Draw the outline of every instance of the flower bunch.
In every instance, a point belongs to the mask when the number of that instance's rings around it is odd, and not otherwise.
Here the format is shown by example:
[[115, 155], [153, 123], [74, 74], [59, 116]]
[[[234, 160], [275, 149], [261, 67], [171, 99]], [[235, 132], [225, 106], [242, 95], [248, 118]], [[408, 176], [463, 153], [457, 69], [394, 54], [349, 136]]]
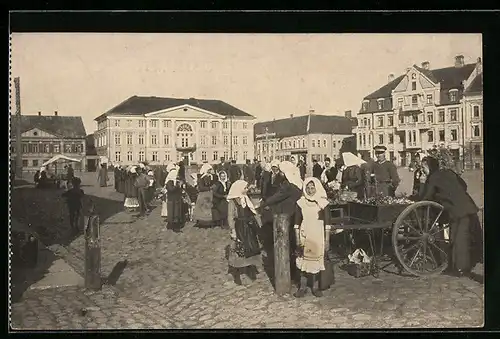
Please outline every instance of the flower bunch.
[[373, 205], [379, 206], [394, 205], [408, 205], [414, 203], [414, 201], [410, 200], [408, 197], [404, 195], [400, 195], [396, 197], [377, 195], [378, 196], [368, 198], [361, 200], [356, 199], [356, 202]]
[[258, 189], [256, 185], [255, 185], [252, 184], [248, 186], [248, 189], [247, 194], [252, 195], [260, 195], [261, 193], [260, 189]]
[[166, 188], [162, 187], [163, 188], [158, 188], [155, 190], [154, 197], [155, 200], [159, 200], [163, 201], [166, 200], [167, 191]]
[[434, 147], [427, 152], [429, 157], [432, 157], [438, 160], [440, 169], [449, 169], [454, 171], [458, 173], [459, 172], [457, 166], [450, 148], [441, 145], [439, 146], [434, 145]]

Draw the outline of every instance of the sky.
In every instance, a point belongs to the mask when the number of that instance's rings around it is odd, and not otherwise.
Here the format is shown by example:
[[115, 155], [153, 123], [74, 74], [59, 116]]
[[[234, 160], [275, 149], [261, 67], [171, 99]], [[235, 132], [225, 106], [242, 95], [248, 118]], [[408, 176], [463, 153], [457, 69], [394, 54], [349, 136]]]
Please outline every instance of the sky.
[[16, 33], [11, 35], [11, 89], [14, 94], [13, 77], [20, 77], [22, 115], [34, 115], [41, 111], [43, 115], [53, 115], [56, 110], [59, 115], [82, 116], [88, 135], [97, 128], [93, 119], [133, 95], [210, 99], [219, 99], [251, 114], [261, 121], [305, 114], [312, 108], [317, 114], [342, 115], [346, 110], [359, 111], [362, 98], [385, 84], [390, 73], [402, 75], [407, 67], [429, 60], [431, 69], [452, 66], [456, 55], [464, 55], [465, 63], [472, 63], [482, 56], [482, 40], [480, 34], [186, 34], [170, 34], [36, 33]]

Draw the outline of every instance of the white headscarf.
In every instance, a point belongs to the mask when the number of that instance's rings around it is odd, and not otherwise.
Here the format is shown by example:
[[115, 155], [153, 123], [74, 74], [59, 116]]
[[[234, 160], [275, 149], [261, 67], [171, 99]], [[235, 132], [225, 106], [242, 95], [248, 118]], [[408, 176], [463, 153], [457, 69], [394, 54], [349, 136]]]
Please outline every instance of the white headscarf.
[[40, 172], [42, 172], [46, 170], [46, 169], [43, 165], [40, 169]]
[[267, 162], [264, 162], [262, 166], [264, 171], [271, 172], [271, 164]]
[[203, 177], [207, 175], [209, 170], [213, 169], [211, 165], [207, 163], [204, 163], [201, 168], [199, 174], [200, 174], [202, 178]]
[[136, 173], [137, 171], [136, 170], [136, 166], [132, 166], [130, 169], [131, 174], [132, 173]]
[[244, 189], [249, 185], [246, 181], [242, 180], [237, 180], [232, 184], [227, 196], [227, 200], [230, 201], [228, 200], [239, 198], [241, 206], [244, 208], [248, 206], [251, 211], [255, 214], [257, 214], [256, 210], [252, 202], [245, 192], [244, 193]]
[[166, 169], [167, 173], [171, 171], [172, 170], [177, 168], [177, 165], [172, 162], [171, 161], [168, 165], [167, 163]]
[[166, 185], [168, 181], [173, 181], [174, 185], [176, 184], [177, 180], [178, 173], [178, 169], [177, 168], [173, 168], [168, 174], [165, 181], [165, 185]]
[[[227, 188], [227, 186], [228, 176], [226, 172], [226, 171], [223, 170], [218, 172], [218, 178], [219, 182], [223, 185], [225, 191]], [[223, 173], [226, 175], [226, 179], [224, 180], [225, 181], [221, 180], [220, 174]]]
[[366, 163], [365, 161], [358, 157], [353, 154], [354, 153], [349, 152], [345, 152], [341, 154], [343, 155], [342, 156], [345, 167], [348, 167], [356, 165], [359, 166]]
[[276, 167], [279, 168], [280, 166], [280, 161], [275, 159], [271, 161], [270, 164], [271, 169], [272, 167]]
[[[298, 203], [302, 208], [301, 202], [304, 202], [304, 200], [315, 201], [321, 209], [324, 209], [329, 203], [326, 192], [322, 184], [317, 178], [313, 177], [309, 177], [304, 180], [303, 191], [303, 196]], [[309, 182], [314, 183], [316, 189], [316, 193], [312, 196], [307, 194], [306, 187]]]
[[197, 184], [197, 174], [195, 173], [191, 173], [190, 175], [193, 181], [193, 186], [196, 186]]
[[143, 169], [146, 167], [144, 163], [140, 163], [139, 166], [142, 170]]
[[282, 161], [279, 165], [279, 169], [283, 172], [286, 178], [290, 183], [294, 185], [300, 189], [302, 189], [303, 182], [302, 181], [300, 177], [300, 173], [297, 167], [292, 163], [288, 161]]

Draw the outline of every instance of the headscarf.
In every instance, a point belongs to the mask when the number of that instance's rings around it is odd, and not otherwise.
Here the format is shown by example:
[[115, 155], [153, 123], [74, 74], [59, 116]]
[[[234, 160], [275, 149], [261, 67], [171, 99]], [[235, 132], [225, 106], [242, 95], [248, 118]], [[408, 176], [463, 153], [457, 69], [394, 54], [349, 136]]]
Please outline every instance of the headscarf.
[[275, 159], [271, 161], [270, 164], [271, 169], [272, 167], [276, 167], [279, 168], [280, 166], [280, 161]]
[[137, 173], [137, 168], [136, 170], [137, 167], [136, 166], [132, 166], [130, 169], [130, 172], [134, 174], [135, 173]]
[[283, 172], [286, 178], [290, 183], [294, 185], [300, 189], [302, 189], [303, 182], [302, 181], [300, 177], [300, 173], [298, 169], [295, 165], [288, 161], [283, 161], [279, 164], [279, 168], [281, 172]]
[[252, 213], [257, 214], [257, 212], [252, 202], [245, 192], [244, 194], [244, 190], [248, 185], [247, 181], [241, 180], [236, 180], [231, 186], [226, 199], [227, 199], [228, 202], [229, 200], [239, 198], [241, 206], [244, 208], [248, 206]]
[[46, 170], [46, 167], [42, 166], [40, 169], [40, 172], [42, 172]]
[[144, 163], [139, 163], [139, 168], [144, 169], [146, 167]]
[[[225, 191], [227, 188], [227, 186], [228, 176], [226, 172], [222, 170], [218, 172], [218, 178], [219, 182], [223, 185]], [[226, 175], [226, 179], [223, 181], [222, 182], [220, 174], [223, 173]]]
[[168, 181], [172, 180], [174, 184], [175, 185], [177, 181], [178, 173], [178, 169], [176, 168], [172, 170], [171, 170], [168, 174], [165, 180], [165, 185], [166, 185]]
[[355, 165], [359, 166], [366, 163], [365, 161], [358, 157], [353, 154], [354, 153], [349, 152], [346, 152], [342, 153], [342, 156], [344, 164], [346, 167], [355, 166]]
[[[323, 186], [319, 180], [317, 178], [313, 177], [309, 177], [304, 180], [303, 191], [303, 197], [300, 199], [303, 199], [316, 202], [321, 209], [324, 209], [329, 203], [326, 192]], [[311, 182], [315, 183], [314, 184], [316, 189], [316, 193], [312, 196], [307, 194], [306, 185]]]
[[263, 170], [269, 172], [271, 172], [271, 164], [267, 162], [263, 162], [265, 163], [262, 166]]
[[153, 170], [152, 172], [151, 170], [146, 174], [149, 176], [154, 176]]
[[211, 165], [207, 163], [204, 163], [201, 168], [199, 173], [201, 177], [203, 177], [207, 175], [209, 170], [213, 169]]
[[193, 181], [193, 186], [196, 186], [197, 184], [197, 178], [198, 180], [197, 175], [196, 173], [191, 173], [190, 175]]
[[175, 164], [172, 162], [170, 162], [166, 167], [166, 169], [167, 173], [177, 168], [176, 164]]

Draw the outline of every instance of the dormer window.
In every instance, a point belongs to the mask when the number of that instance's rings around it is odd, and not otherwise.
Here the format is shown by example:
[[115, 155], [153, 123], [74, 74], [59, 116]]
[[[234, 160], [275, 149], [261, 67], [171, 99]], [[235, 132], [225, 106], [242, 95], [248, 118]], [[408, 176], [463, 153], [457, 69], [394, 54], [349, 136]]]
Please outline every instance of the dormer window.
[[377, 104], [378, 110], [382, 110], [384, 106], [383, 103], [384, 105], [384, 99], [377, 99]]
[[363, 111], [367, 111], [368, 109], [368, 101], [363, 101], [362, 105], [362, 109]]
[[416, 81], [412, 81], [412, 91], [416, 91], [417, 88]]
[[450, 102], [456, 102], [457, 100], [457, 98], [458, 90], [454, 89], [449, 91], [449, 96]]
[[412, 105], [417, 105], [418, 103], [418, 95], [412, 95]]

